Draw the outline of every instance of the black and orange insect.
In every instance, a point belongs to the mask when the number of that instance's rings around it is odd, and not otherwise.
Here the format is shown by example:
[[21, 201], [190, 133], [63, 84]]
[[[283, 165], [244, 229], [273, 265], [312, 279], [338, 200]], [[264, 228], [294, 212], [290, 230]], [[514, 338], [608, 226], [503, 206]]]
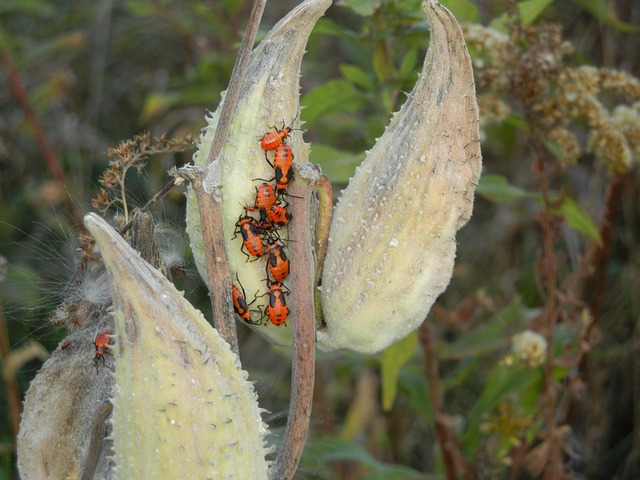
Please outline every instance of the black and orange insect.
[[283, 144], [276, 148], [274, 159], [272, 166], [274, 168], [275, 176], [276, 189], [279, 194], [285, 191], [294, 177], [293, 162], [294, 157], [290, 146]]
[[260, 322], [254, 322], [251, 318], [251, 312], [248, 307], [255, 302], [255, 298], [251, 303], [247, 304], [245, 291], [239, 281], [237, 274], [236, 273], [236, 278], [240, 287], [239, 289], [235, 284], [232, 284], [232, 297], [234, 310], [239, 317], [246, 322], [250, 324], [257, 324]]
[[[259, 233], [260, 228], [261, 228], [257, 221], [251, 217], [247, 216], [241, 216], [236, 224], [236, 228], [234, 232], [234, 239], [240, 234], [243, 240], [243, 245], [240, 250], [250, 259], [249, 255], [256, 257], [262, 256], [264, 252], [264, 246]], [[248, 254], [243, 250], [247, 250]]]
[[273, 325], [278, 326], [284, 324], [288, 315], [289, 311], [286, 301], [286, 297], [290, 292], [281, 282], [269, 282], [269, 302], [264, 311], [261, 320], [267, 316]]
[[109, 353], [108, 346], [111, 344], [110, 331], [106, 330], [97, 335], [94, 341], [95, 351], [94, 364], [95, 362], [96, 368], [100, 360], [106, 366], [104, 355]]
[[287, 225], [292, 219], [292, 214], [288, 212], [286, 208], [282, 206], [277, 204], [273, 204], [267, 209], [260, 208], [260, 221], [263, 225], [267, 224], [271, 224], [272, 226], [283, 227]]
[[275, 282], [282, 282], [289, 274], [290, 266], [290, 262], [286, 255], [283, 245], [270, 238], [267, 245], [268, 258], [267, 265], [267, 271], [270, 272]]
[[251, 211], [258, 210], [261, 208], [267, 209], [277, 201], [274, 188], [271, 184], [264, 182], [258, 187], [256, 187], [256, 195], [253, 206], [244, 206], [245, 210]]
[[290, 126], [285, 128], [284, 123], [281, 129], [277, 129], [276, 127], [272, 127], [275, 131], [265, 133], [261, 140], [261, 148], [266, 151], [274, 150], [283, 143], [286, 138], [292, 130]]

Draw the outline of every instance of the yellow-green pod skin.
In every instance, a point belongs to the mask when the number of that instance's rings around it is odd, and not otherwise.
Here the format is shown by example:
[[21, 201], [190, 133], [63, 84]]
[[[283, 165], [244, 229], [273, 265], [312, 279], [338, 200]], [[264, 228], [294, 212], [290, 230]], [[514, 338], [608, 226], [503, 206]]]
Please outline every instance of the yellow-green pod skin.
[[365, 353], [377, 353], [417, 328], [424, 319], [435, 300], [446, 288], [452, 275], [456, 246], [455, 234], [471, 217], [475, 189], [481, 170], [478, 115], [472, 67], [460, 28], [452, 14], [436, 1], [424, 1], [423, 6], [431, 27], [431, 40], [422, 73], [408, 99], [356, 172], [339, 200], [334, 212], [327, 255], [322, 280], [321, 299], [325, 325], [317, 334], [319, 348], [326, 350], [346, 348]]
[[265, 457], [271, 451], [265, 444], [266, 427], [262, 421], [253, 384], [247, 381], [247, 373], [241, 369], [239, 358], [204, 318], [162, 274], [146, 262], [103, 220], [95, 214], [85, 216], [85, 225], [95, 239], [112, 283], [113, 297], [113, 314], [116, 326], [112, 349], [115, 362], [112, 420], [115, 470], [118, 479], [197, 478], [266, 479], [269, 465]]
[[[234, 282], [236, 273], [251, 303], [256, 293], [258, 297], [250, 310], [264, 309], [268, 301], [266, 278], [266, 255], [260, 259], [249, 258], [241, 252], [242, 235], [234, 236], [235, 225], [239, 217], [248, 214], [242, 207], [254, 204], [257, 185], [274, 178], [274, 170], [267, 162], [260, 144], [262, 137], [274, 127], [282, 128], [283, 122], [294, 129], [287, 139], [297, 163], [308, 163], [308, 146], [303, 142], [300, 130], [299, 83], [301, 61], [309, 34], [318, 19], [331, 4], [331, 0], [310, 0], [300, 4], [275, 26], [252, 53], [249, 69], [242, 81], [238, 105], [231, 121], [231, 129], [220, 156], [211, 166], [205, 187], [220, 195], [227, 254]], [[188, 197], [186, 222], [194, 257], [201, 276], [206, 276], [200, 219], [195, 195], [190, 190]], [[193, 161], [197, 166], [205, 167], [210, 152], [221, 106], [209, 117]], [[291, 343], [290, 321], [285, 325], [276, 326], [267, 320], [261, 325], [251, 326], [276, 345], [287, 345]], [[282, 238], [288, 238], [287, 227], [278, 231]], [[295, 287], [285, 280], [285, 284], [295, 293]], [[259, 315], [254, 313], [252, 318], [254, 322], [259, 320]], [[231, 292], [210, 292], [214, 295], [227, 294]], [[268, 152], [269, 160], [273, 161], [273, 152]]]

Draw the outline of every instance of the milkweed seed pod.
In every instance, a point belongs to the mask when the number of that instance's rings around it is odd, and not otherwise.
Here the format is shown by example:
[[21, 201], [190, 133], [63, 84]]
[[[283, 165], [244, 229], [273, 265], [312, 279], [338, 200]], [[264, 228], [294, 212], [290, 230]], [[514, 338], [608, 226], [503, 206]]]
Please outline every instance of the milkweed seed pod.
[[[219, 157], [212, 162], [207, 180], [212, 190], [220, 195], [227, 254], [232, 276], [237, 275], [251, 301], [256, 292], [260, 295], [251, 310], [266, 309], [269, 297], [265, 277], [265, 257], [251, 262], [241, 251], [242, 239], [240, 235], [233, 239], [236, 222], [246, 213], [242, 206], [254, 204], [257, 185], [261, 183], [257, 178], [269, 180], [274, 178], [274, 170], [265, 160], [265, 152], [261, 147], [261, 137], [275, 126], [281, 130], [283, 122], [292, 129], [286, 140], [292, 148], [298, 163], [308, 162], [308, 147], [303, 141], [299, 126], [299, 88], [300, 66], [309, 34], [318, 19], [331, 4], [331, 0], [310, 0], [300, 4], [276, 25], [253, 51], [248, 72], [242, 80], [237, 108], [231, 121], [230, 133]], [[206, 275], [201, 226], [195, 195], [190, 191], [187, 206], [187, 229], [198, 270], [204, 279]], [[221, 110], [220, 106], [207, 120], [198, 150], [194, 156], [195, 164], [204, 168], [210, 151]], [[266, 320], [262, 325], [252, 326], [274, 343], [283, 345], [291, 343], [290, 324], [277, 326]], [[280, 237], [288, 238], [286, 227], [279, 230]], [[288, 278], [284, 283], [291, 288]], [[215, 296], [221, 292], [210, 292]]]
[[95, 214], [85, 216], [85, 225], [95, 239], [110, 277], [113, 292], [114, 342], [110, 345], [115, 361], [112, 420], [113, 456], [117, 478], [182, 478], [187, 470], [190, 478], [213, 478], [223, 474], [228, 478], [267, 478], [268, 463], [265, 457], [271, 451], [265, 444], [266, 427], [262, 421], [253, 384], [247, 381], [247, 373], [241, 369], [239, 358], [204, 318], [161, 273], [146, 262], [103, 220]]
[[481, 170], [481, 157], [479, 139], [479, 121], [472, 67], [460, 28], [452, 14], [438, 2], [430, 0], [422, 3], [431, 27], [431, 40], [422, 73], [408, 99], [369, 153], [343, 193], [334, 211], [329, 244], [322, 278], [321, 299], [325, 325], [317, 332], [318, 346], [324, 350], [346, 348], [365, 353], [378, 352], [409, 333], [420, 325], [436, 299], [446, 288], [452, 275], [456, 246], [455, 234], [471, 217], [475, 189]]

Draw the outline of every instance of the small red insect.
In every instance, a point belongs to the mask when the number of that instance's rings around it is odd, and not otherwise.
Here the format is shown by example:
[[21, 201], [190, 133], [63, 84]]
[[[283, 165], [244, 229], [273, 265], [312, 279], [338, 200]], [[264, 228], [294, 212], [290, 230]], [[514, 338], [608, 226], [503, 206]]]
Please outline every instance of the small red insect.
[[247, 304], [246, 299], [246, 295], [244, 289], [240, 283], [237, 275], [235, 275], [241, 288], [239, 288], [234, 284], [232, 284], [232, 295], [234, 311], [236, 312], [241, 319], [250, 324], [257, 324], [260, 322], [254, 322], [251, 318], [251, 312], [248, 307], [255, 302], [255, 298], [250, 304]]
[[[261, 227], [256, 220], [248, 216], [241, 216], [236, 224], [236, 228], [234, 232], [233, 240], [241, 233], [243, 241], [243, 245], [240, 250], [249, 258], [249, 254], [254, 257], [259, 257], [263, 255], [264, 251], [264, 246], [261, 238], [258, 232]], [[244, 250], [245, 248], [249, 253], [248, 255]]]
[[67, 340], [66, 340], [62, 343], [61, 348], [61, 349], [65, 349], [69, 347], [71, 345], [71, 341]]
[[290, 263], [287, 257], [283, 246], [272, 239], [268, 239], [267, 251], [269, 255], [267, 263], [267, 269], [271, 274], [275, 282], [281, 282], [288, 276], [290, 268]]
[[276, 197], [274, 189], [272, 185], [265, 182], [258, 187], [256, 187], [256, 195], [254, 205], [250, 206], [244, 206], [245, 210], [252, 211], [262, 208], [268, 209], [272, 205], [276, 203]]
[[282, 193], [288, 188], [289, 184], [294, 178], [293, 161], [294, 158], [291, 147], [283, 144], [277, 147], [275, 152], [274, 161], [272, 166], [274, 169], [275, 175], [276, 189], [278, 193]]
[[267, 316], [273, 325], [278, 326], [284, 324], [288, 315], [289, 311], [286, 301], [286, 296], [290, 293], [282, 283], [278, 282], [269, 282], [269, 302], [263, 314], [263, 319]]
[[105, 354], [109, 353], [108, 346], [111, 344], [110, 331], [106, 330], [97, 335], [94, 341], [95, 349], [95, 353], [94, 362], [97, 368], [98, 361], [102, 361], [103, 365], [106, 365], [104, 357]]
[[285, 139], [290, 133], [292, 130], [291, 126], [285, 128], [284, 123], [281, 129], [274, 127], [272, 128], [276, 131], [265, 133], [261, 140], [261, 148], [266, 151], [274, 150], [275, 149], [282, 144]]

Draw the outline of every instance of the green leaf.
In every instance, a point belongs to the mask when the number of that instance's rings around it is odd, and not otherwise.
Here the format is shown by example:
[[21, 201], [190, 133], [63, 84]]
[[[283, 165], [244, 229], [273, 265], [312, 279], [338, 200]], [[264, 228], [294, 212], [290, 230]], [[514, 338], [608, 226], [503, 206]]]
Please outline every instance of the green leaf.
[[398, 385], [399, 390], [403, 395], [407, 397], [412, 407], [418, 414], [422, 416], [425, 421], [430, 427], [434, 426], [435, 413], [433, 407], [430, 396], [428, 394], [428, 386], [423, 372], [417, 373], [403, 369], [400, 373]]
[[150, 93], [145, 99], [140, 117], [140, 121], [144, 123], [148, 121], [152, 118], [165, 112], [172, 107], [177, 104], [180, 99], [180, 93], [174, 92], [165, 92], [161, 93]]
[[359, 38], [358, 34], [352, 31], [346, 29], [340, 26], [331, 20], [327, 18], [321, 18], [316, 24], [313, 31], [313, 34], [319, 34], [332, 35], [342, 37]]
[[355, 462], [369, 469], [369, 472], [362, 478], [368, 480], [405, 480], [415, 479], [428, 480], [435, 480], [437, 477], [425, 474], [404, 466], [385, 463], [380, 461], [375, 458], [364, 448], [360, 445], [354, 442], [333, 437], [325, 437], [309, 444], [305, 450], [305, 459], [311, 458], [317, 463], [324, 465], [334, 461], [346, 460]]
[[403, 77], [408, 77], [415, 74], [415, 71], [418, 66], [418, 53], [417, 48], [411, 48], [405, 55], [401, 61], [400, 70], [400, 75]]
[[465, 433], [462, 438], [465, 448], [469, 452], [474, 451], [481, 437], [480, 424], [486, 414], [490, 413], [494, 406], [502, 400], [516, 393], [525, 392], [533, 385], [542, 380], [542, 368], [528, 369], [519, 365], [513, 366], [504, 366], [498, 365], [491, 372], [485, 382], [483, 391], [468, 417], [468, 424]]
[[339, 68], [342, 75], [354, 85], [368, 91], [373, 91], [375, 87], [375, 82], [373, 78], [363, 70], [357, 66], [353, 65], [342, 64]]
[[469, 0], [444, 0], [440, 2], [453, 13], [458, 21], [473, 23], [479, 22], [479, 11], [475, 4]]
[[305, 106], [303, 115], [306, 122], [314, 122], [319, 117], [328, 112], [342, 112], [351, 113], [358, 110], [363, 103], [363, 99], [350, 82], [343, 79], [339, 79], [326, 82], [307, 93], [301, 100], [301, 104]]
[[442, 359], [459, 359], [467, 357], [476, 357], [496, 350], [508, 342], [513, 331], [523, 324], [527, 311], [518, 297], [508, 305], [496, 313], [486, 321], [454, 342], [440, 348], [438, 352], [438, 357]]
[[609, 25], [625, 33], [635, 33], [640, 32], [640, 25], [637, 25], [620, 21], [615, 16], [615, 9], [611, 8], [608, 1], [604, 0], [573, 0], [579, 5], [600, 21]]
[[384, 411], [388, 411], [392, 408], [397, 392], [397, 383], [401, 367], [410, 359], [412, 358], [417, 344], [417, 333], [415, 331], [395, 343], [384, 350], [381, 355], [382, 407]]
[[487, 199], [494, 202], [508, 202], [513, 200], [533, 196], [528, 192], [508, 183], [507, 179], [503, 176], [494, 174], [489, 174], [481, 176], [476, 192]]
[[381, 41], [376, 44], [375, 49], [373, 55], [373, 69], [379, 82], [383, 82], [387, 81], [390, 77], [391, 70], [389, 62], [388, 53], [387, 48], [384, 42]]
[[[532, 25], [549, 5], [554, 2], [552, 0], [525, 0], [517, 4], [521, 20], [523, 25], [526, 26]], [[505, 24], [509, 15], [505, 13], [490, 23], [490, 27], [499, 31], [505, 32]]]
[[140, 17], [150, 17], [155, 15], [156, 9], [154, 5], [149, 2], [143, 1], [127, 1], [124, 6], [126, 10], [130, 15]]
[[330, 179], [332, 183], [341, 184], [347, 184], [351, 176], [353, 176], [355, 169], [363, 160], [365, 154], [354, 154], [350, 152], [338, 150], [326, 145], [314, 143], [310, 156], [310, 162], [321, 165], [323, 173]]
[[585, 235], [589, 238], [595, 241], [598, 245], [602, 245], [602, 239], [599, 231], [597, 227], [590, 217], [574, 200], [569, 197], [564, 197], [562, 203], [558, 209], [554, 210], [554, 214], [558, 215], [566, 219], [567, 223], [575, 230]]
[[381, 5], [381, 0], [345, 0], [341, 2], [340, 1], [339, 5], [350, 9], [359, 15], [364, 16], [371, 16]]
[[40, 0], [3, 0], [0, 4], [0, 15], [3, 15], [11, 13], [17, 13], [34, 15], [40, 17], [51, 16], [56, 9], [48, 2]]

